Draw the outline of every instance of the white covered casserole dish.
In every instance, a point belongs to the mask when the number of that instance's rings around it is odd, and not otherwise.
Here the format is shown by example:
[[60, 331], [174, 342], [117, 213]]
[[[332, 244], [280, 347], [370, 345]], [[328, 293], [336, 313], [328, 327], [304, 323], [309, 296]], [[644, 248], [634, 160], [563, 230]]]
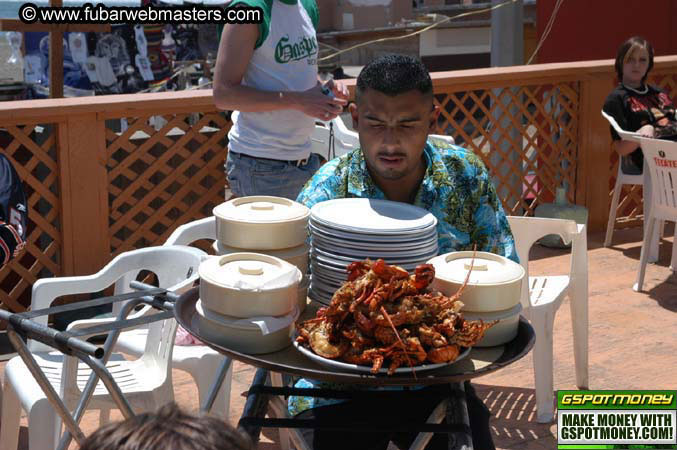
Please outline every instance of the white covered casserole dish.
[[248, 196], [234, 199], [218, 205], [213, 209], [213, 213], [216, 218], [216, 235], [218, 242], [224, 246], [254, 250], [274, 250], [297, 247], [305, 243], [307, 236], [307, 225], [310, 214], [310, 209], [303, 205], [285, 198], [269, 196]]
[[453, 296], [462, 286], [470, 271], [468, 283], [459, 299], [464, 303], [463, 311], [484, 312], [503, 311], [514, 307], [520, 302], [522, 283], [525, 273], [522, 266], [505, 257], [486, 252], [461, 251], [447, 253], [431, 259], [427, 262], [435, 267], [435, 278], [431, 284], [431, 288], [439, 291], [448, 296]]
[[298, 268], [278, 258], [256, 253], [235, 253], [227, 255], [210, 257], [201, 263], [198, 270], [200, 278], [200, 297], [203, 308], [218, 314], [242, 318], [257, 316], [280, 316], [288, 314], [294, 309], [298, 300], [299, 285], [302, 279], [302, 275]]

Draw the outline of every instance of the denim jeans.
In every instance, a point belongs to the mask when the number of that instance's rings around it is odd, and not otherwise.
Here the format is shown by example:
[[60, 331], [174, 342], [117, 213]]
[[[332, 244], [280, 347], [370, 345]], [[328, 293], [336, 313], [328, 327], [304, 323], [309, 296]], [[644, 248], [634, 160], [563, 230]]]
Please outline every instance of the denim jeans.
[[323, 162], [320, 155], [312, 153], [305, 164], [299, 165], [286, 161], [280, 161], [257, 158], [242, 154], [229, 151], [225, 165], [225, 170], [231, 191], [237, 197], [260, 195], [283, 197], [295, 200], [305, 184], [319, 168]]

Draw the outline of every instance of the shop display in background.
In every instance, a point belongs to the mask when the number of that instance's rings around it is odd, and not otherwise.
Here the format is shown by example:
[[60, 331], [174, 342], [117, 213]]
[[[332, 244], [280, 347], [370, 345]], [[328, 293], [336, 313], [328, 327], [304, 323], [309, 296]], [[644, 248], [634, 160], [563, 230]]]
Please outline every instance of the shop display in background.
[[[212, 35], [213, 43], [210, 47], [207, 37], [213, 25], [180, 25], [176, 26], [113, 24], [109, 33], [65, 33], [63, 42], [64, 48], [64, 92], [66, 97], [89, 95], [96, 95], [166, 90], [179, 90], [209, 84], [211, 77], [210, 70], [202, 71], [203, 64], [192, 62], [213, 58], [214, 53], [203, 54], [202, 50], [208, 50], [212, 47], [217, 48], [216, 33]], [[47, 98], [49, 94], [49, 38], [47, 33], [25, 33], [26, 38], [25, 55], [12, 51], [8, 38], [0, 33], [0, 61], [9, 60], [12, 64], [0, 64], [0, 84], [11, 84], [25, 81], [29, 87], [27, 98]], [[13, 72], [11, 77], [4, 72]], [[191, 61], [183, 65], [181, 61]]]
[[22, 37], [21, 33], [15, 32], [0, 32], [0, 84], [12, 84], [24, 82], [24, 61], [21, 52]]

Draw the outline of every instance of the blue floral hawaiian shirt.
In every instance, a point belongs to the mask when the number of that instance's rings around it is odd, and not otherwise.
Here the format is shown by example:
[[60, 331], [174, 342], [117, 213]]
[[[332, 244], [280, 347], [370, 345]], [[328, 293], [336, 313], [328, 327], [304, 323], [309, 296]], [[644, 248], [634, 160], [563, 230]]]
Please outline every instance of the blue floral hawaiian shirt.
[[[439, 220], [437, 225], [439, 253], [444, 254], [453, 251], [472, 250], [476, 243], [478, 251], [485, 251], [504, 256], [518, 262], [514, 240], [504, 211], [488, 172], [481, 159], [466, 149], [435, 139], [429, 139], [424, 149], [427, 168], [413, 204], [431, 212]], [[361, 198], [386, 199], [385, 194], [374, 182], [369, 174], [361, 149], [356, 150], [326, 163], [308, 182], [296, 200], [309, 207], [323, 201], [340, 198]], [[294, 415], [311, 408], [341, 402], [336, 400], [307, 397], [291, 396], [288, 403], [289, 413]], [[314, 387], [340, 389], [340, 386], [308, 379], [299, 379], [295, 387]]]

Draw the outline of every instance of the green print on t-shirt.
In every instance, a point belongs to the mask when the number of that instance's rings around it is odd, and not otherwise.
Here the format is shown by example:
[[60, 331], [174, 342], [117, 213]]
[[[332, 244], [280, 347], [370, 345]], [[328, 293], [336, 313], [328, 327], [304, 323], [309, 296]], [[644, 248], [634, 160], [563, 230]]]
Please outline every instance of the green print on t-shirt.
[[317, 43], [315, 37], [301, 37], [297, 43], [289, 43], [289, 35], [280, 38], [275, 48], [275, 58], [276, 62], [282, 64], [307, 58], [317, 53]]

